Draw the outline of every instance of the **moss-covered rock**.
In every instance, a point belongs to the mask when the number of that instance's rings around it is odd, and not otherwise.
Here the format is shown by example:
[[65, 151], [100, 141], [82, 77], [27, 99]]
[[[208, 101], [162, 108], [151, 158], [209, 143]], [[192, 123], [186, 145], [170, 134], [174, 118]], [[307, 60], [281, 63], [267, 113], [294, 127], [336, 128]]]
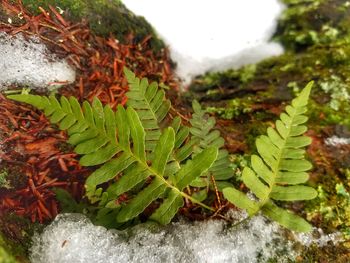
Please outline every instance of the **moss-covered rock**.
[[71, 21], [77, 22], [83, 19], [88, 21], [91, 29], [95, 34], [106, 37], [112, 34], [119, 40], [123, 42], [126, 36], [131, 33], [138, 39], [142, 39], [149, 35], [152, 35], [152, 43], [155, 49], [159, 50], [164, 47], [163, 42], [158, 38], [150, 24], [142, 17], [137, 16], [127, 9], [121, 1], [117, 0], [23, 0], [23, 4], [34, 14], [40, 13], [39, 6], [49, 11], [49, 6], [56, 8], [58, 12]]
[[[212, 73], [197, 78], [190, 87], [194, 97], [203, 101], [207, 101], [211, 107], [216, 100], [218, 106], [227, 108], [226, 112], [220, 109], [221, 116], [231, 116], [232, 104], [238, 108], [242, 105], [254, 107], [253, 104], [264, 103], [272, 104], [290, 100], [309, 80], [315, 80], [311, 106], [312, 110], [312, 121], [328, 124], [342, 124], [350, 127], [350, 119], [348, 115], [350, 111], [350, 33], [350, 5], [343, 1], [323, 0], [316, 1], [300, 0], [284, 0], [288, 7], [279, 22], [279, 30], [276, 35], [282, 42], [287, 49], [286, 53], [280, 56], [271, 58], [254, 65], [249, 65], [237, 70], [229, 70], [224, 72]], [[318, 41], [303, 45], [302, 49], [296, 47], [296, 38], [299, 38], [303, 31], [312, 28], [319, 29], [325, 25], [332, 26], [341, 33], [326, 41]], [[321, 12], [329, 12], [327, 16]], [[293, 35], [291, 27], [295, 29]], [[247, 109], [241, 113], [248, 113]], [[348, 22], [348, 26], [343, 26]]]
[[298, 50], [317, 44], [328, 44], [339, 38], [343, 38], [349, 36], [350, 32], [350, 2], [342, 0], [283, 0], [287, 8], [280, 18], [276, 36], [287, 49]]

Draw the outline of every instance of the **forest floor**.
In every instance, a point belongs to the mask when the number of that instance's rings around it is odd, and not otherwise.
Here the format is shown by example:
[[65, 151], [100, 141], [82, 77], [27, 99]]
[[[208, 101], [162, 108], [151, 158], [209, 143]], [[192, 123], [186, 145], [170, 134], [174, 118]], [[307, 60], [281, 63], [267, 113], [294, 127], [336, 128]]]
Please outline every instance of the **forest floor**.
[[[288, 7], [280, 21], [275, 38], [286, 47], [285, 54], [236, 70], [208, 74], [195, 79], [186, 93], [180, 92], [180, 85], [173, 72], [174, 66], [164, 45], [156, 36], [147, 22], [125, 11], [121, 5], [100, 21], [93, 20], [109, 8], [91, 4], [85, 6], [84, 1], [60, 1], [60, 7], [71, 11], [62, 14], [47, 3], [56, 6], [55, 0], [49, 1], [39, 9], [36, 1], [23, 1], [24, 5], [18, 4], [14, 1], [2, 0], [0, 8], [0, 31], [11, 35], [22, 34], [27, 37], [35, 35], [41, 39], [52, 52], [61, 58], [67, 58], [68, 62], [76, 68], [77, 75], [75, 84], [66, 85], [55, 92], [67, 96], [75, 96], [81, 101], [97, 97], [105, 104], [109, 104], [114, 108], [119, 104], [126, 104], [127, 82], [122, 71], [124, 66], [129, 67], [139, 77], [146, 77], [168, 87], [168, 94], [174, 105], [173, 112], [186, 118], [190, 117], [190, 106], [193, 98], [197, 99], [215, 116], [238, 174], [248, 162], [247, 155], [255, 151], [254, 140], [270, 126], [293, 96], [310, 80], [315, 80], [309, 112], [308, 135], [314, 140], [308, 151], [308, 158], [314, 165], [311, 175], [310, 185], [315, 187], [319, 194], [316, 200], [294, 203], [288, 207], [328, 233], [339, 231], [344, 235], [344, 241], [335, 246], [330, 244], [322, 248], [315, 246], [307, 248], [300, 257], [300, 262], [348, 262], [350, 258], [350, 67], [350, 8], [348, 2], [336, 0], [302, 1], [285, 0]], [[79, 166], [79, 157], [66, 142], [67, 135], [50, 124], [43, 114], [30, 107], [8, 100], [4, 95], [0, 95], [0, 159], [0, 257], [8, 251], [24, 262], [32, 233], [52, 221], [61, 210], [54, 188], [66, 189], [78, 202], [84, 195], [84, 180], [93, 170]], [[204, 218], [202, 214], [198, 213], [195, 206], [191, 205], [181, 212], [190, 219]], [[100, 22], [115, 28], [119, 28], [119, 32], [101, 30]], [[96, 13], [100, 14], [87, 21], [79, 19]], [[132, 27], [123, 29], [123, 23], [115, 24], [117, 19]], [[147, 29], [140, 33], [136, 29], [141, 27]], [[122, 18], [113, 18], [116, 11]], [[9, 89], [19, 89], [24, 88], [13, 86]], [[239, 178], [232, 183], [239, 185]]]

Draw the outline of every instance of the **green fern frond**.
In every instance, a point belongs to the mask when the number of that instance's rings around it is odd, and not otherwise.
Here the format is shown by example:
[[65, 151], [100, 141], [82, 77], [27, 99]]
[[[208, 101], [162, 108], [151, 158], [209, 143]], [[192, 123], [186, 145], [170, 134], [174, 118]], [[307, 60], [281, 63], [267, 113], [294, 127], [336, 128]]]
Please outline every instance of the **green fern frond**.
[[304, 114], [307, 110], [307, 104], [312, 85], [312, 81], [305, 88], [298, 97], [293, 100], [291, 105], [286, 107], [286, 112], [280, 115], [280, 120], [276, 121], [275, 128], [268, 128], [267, 135], [261, 136], [255, 141], [259, 155], [252, 155], [251, 160], [251, 168], [247, 167], [243, 170], [242, 179], [245, 184], [255, 196], [257, 200], [248, 197], [244, 194], [233, 188], [226, 188], [223, 192], [226, 198], [238, 207], [246, 210], [252, 216], [260, 210], [267, 216], [284, 226], [290, 229], [298, 231], [308, 231], [312, 228], [305, 220], [277, 206], [273, 201], [286, 201], [307, 200], [315, 198], [317, 193], [313, 188], [299, 184], [305, 183], [308, 179], [308, 171], [313, 167], [304, 157], [305, 152], [304, 147], [311, 143], [311, 139], [302, 135], [307, 131], [307, 127], [303, 125], [308, 119]]
[[199, 153], [208, 147], [215, 147], [219, 148], [219, 153], [217, 159], [213, 165], [206, 174], [204, 174], [202, 178], [195, 181], [192, 185], [199, 187], [207, 186], [212, 183], [211, 176], [213, 176], [216, 182], [220, 189], [221, 184], [227, 187], [227, 183], [221, 183], [233, 177], [233, 171], [229, 160], [229, 156], [227, 151], [224, 147], [224, 140], [221, 136], [219, 131], [214, 129], [216, 122], [213, 117], [208, 117], [205, 111], [201, 107], [201, 106], [197, 101], [193, 101], [192, 105], [194, 112], [190, 121], [191, 125], [190, 132], [192, 136], [192, 143], [194, 146], [194, 155]]
[[[131, 107], [125, 108], [118, 106], [117, 111], [113, 112], [109, 106], [103, 107], [99, 99], [94, 99], [93, 103], [84, 102], [81, 108], [76, 98], [71, 97], [68, 101], [64, 96], [59, 101], [53, 96], [48, 97], [26, 94], [8, 96], [8, 98], [27, 103], [39, 108], [49, 117], [51, 122], [58, 124], [60, 129], [67, 130], [70, 137], [68, 142], [75, 146], [75, 151], [82, 155], [80, 163], [85, 166], [103, 164], [87, 178], [85, 185], [87, 198], [93, 203], [98, 201], [100, 206], [108, 208], [117, 200], [119, 196], [140, 184], [144, 186], [134, 197], [130, 192], [130, 201], [118, 207], [117, 220], [121, 222], [125, 222], [136, 217], [150, 205], [153, 201], [158, 200], [160, 204], [159, 208], [152, 214], [151, 219], [156, 220], [161, 223], [168, 223], [175, 215], [178, 210], [183, 204], [183, 199], [186, 198], [208, 209], [212, 209], [184, 192], [183, 189], [209, 169], [217, 158], [218, 150], [214, 147], [209, 147], [189, 160], [189, 154], [181, 153], [184, 157], [175, 169], [170, 165], [187, 138], [189, 133], [188, 129], [181, 129], [181, 120], [174, 118], [172, 126], [159, 131], [160, 135], [149, 155], [147, 145], [150, 141], [147, 137], [148, 133], [143, 126], [144, 124], [138, 112]], [[105, 192], [101, 186], [105, 183], [111, 184]]]
[[[164, 90], [160, 88], [156, 82], [149, 83], [146, 78], [140, 79], [131, 71], [125, 67], [124, 69], [124, 73], [128, 81], [129, 86], [129, 90], [127, 93], [128, 100], [127, 105], [133, 107], [138, 114], [146, 133], [146, 150], [149, 154], [154, 148], [159, 139], [164, 120], [168, 113], [171, 106], [170, 100], [166, 99]], [[191, 155], [191, 145], [184, 145], [185, 140], [189, 137], [189, 128], [185, 126], [181, 125], [181, 118], [175, 117], [170, 126], [174, 128], [176, 139], [175, 137], [176, 142], [174, 148], [174, 153], [170, 159], [167, 168], [170, 172], [180, 168], [180, 163]]]
[[68, 99], [62, 96], [59, 101], [53, 95], [48, 97], [28, 94], [22, 94], [20, 95], [12, 95], [6, 96], [10, 99], [30, 104], [39, 109], [44, 111], [45, 115], [49, 118], [51, 123], [58, 123], [61, 130], [67, 130], [70, 137], [68, 142], [75, 146], [75, 152], [84, 156], [80, 160], [81, 165], [86, 166], [92, 166], [104, 163], [110, 159], [120, 151], [117, 146], [116, 135], [116, 128], [114, 114], [108, 105], [104, 107], [98, 99], [95, 99], [91, 105], [84, 101], [82, 109], [76, 98], [72, 97]]
[[129, 90], [126, 94], [128, 98], [127, 105], [133, 108], [137, 113], [146, 132], [146, 150], [151, 151], [153, 150], [161, 134], [160, 125], [164, 119], [167, 115], [169, 111], [171, 104], [169, 100], [165, 98], [165, 94], [164, 90], [160, 89], [157, 83], [153, 81], [150, 85], [146, 78], [141, 79], [137, 78], [133, 72], [126, 68], [124, 68], [124, 73], [128, 81], [129, 86]]

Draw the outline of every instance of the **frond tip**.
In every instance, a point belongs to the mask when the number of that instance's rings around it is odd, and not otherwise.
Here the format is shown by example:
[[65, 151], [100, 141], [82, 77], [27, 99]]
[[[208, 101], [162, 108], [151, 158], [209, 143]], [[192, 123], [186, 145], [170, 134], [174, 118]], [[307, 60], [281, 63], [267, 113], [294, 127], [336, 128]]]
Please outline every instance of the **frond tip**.
[[242, 180], [249, 189], [254, 194], [255, 198], [250, 198], [234, 188], [227, 188], [223, 190], [224, 195], [227, 199], [238, 207], [246, 210], [252, 216], [261, 210], [266, 216], [276, 221], [287, 228], [297, 231], [306, 232], [311, 230], [311, 226], [303, 219], [277, 206], [273, 201], [285, 201], [308, 200], [315, 198], [317, 194], [316, 190], [308, 186], [300, 185], [308, 181], [308, 172], [312, 167], [311, 163], [305, 159], [305, 152], [304, 148], [311, 143], [311, 139], [302, 135], [307, 131], [307, 127], [303, 124], [309, 119], [303, 114], [307, 111], [307, 106], [308, 100], [313, 83], [311, 81], [303, 90], [298, 97], [293, 100], [291, 105], [286, 107], [286, 112], [280, 115], [280, 119], [275, 122], [275, 129], [271, 127], [267, 129], [267, 135], [262, 135], [256, 139], [256, 144], [258, 155], [251, 155], [251, 167], [246, 167], [243, 171], [242, 176]]

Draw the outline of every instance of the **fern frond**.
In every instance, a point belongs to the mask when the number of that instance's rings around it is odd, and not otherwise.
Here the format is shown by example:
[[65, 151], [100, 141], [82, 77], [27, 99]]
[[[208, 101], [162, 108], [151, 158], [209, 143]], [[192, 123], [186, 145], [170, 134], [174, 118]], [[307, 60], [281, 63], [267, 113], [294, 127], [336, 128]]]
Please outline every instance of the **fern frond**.
[[59, 101], [53, 95], [48, 97], [28, 94], [22, 94], [20, 95], [12, 95], [6, 96], [10, 99], [30, 104], [39, 109], [44, 111], [45, 115], [49, 118], [51, 123], [58, 123], [61, 130], [67, 130], [70, 137], [68, 142], [75, 146], [75, 152], [84, 156], [80, 160], [81, 165], [86, 166], [92, 166], [104, 163], [109, 160], [120, 151], [117, 145], [116, 138], [116, 127], [114, 113], [108, 105], [104, 107], [98, 99], [95, 99], [91, 105], [84, 101], [82, 109], [76, 98], [72, 97], [68, 99], [62, 96]]
[[215, 147], [219, 148], [219, 153], [217, 159], [213, 165], [205, 175], [203, 175], [203, 178], [194, 182], [194, 186], [200, 187], [203, 186], [208, 186], [211, 182], [211, 177], [212, 175], [219, 186], [221, 181], [225, 181], [234, 176], [229, 159], [228, 151], [224, 147], [224, 140], [221, 136], [219, 131], [214, 129], [216, 121], [213, 117], [208, 117], [205, 112], [201, 107], [201, 106], [197, 101], [193, 101], [192, 105], [194, 112], [190, 121], [191, 125], [190, 132], [192, 135], [192, 143], [194, 146], [194, 152], [196, 155], [208, 147]]
[[[57, 123], [61, 129], [67, 129], [70, 137], [68, 142], [75, 145], [75, 151], [82, 155], [80, 163], [85, 166], [103, 164], [88, 177], [85, 184], [87, 196], [92, 203], [97, 202], [102, 206], [109, 208], [111, 202], [115, 202], [121, 194], [125, 193], [142, 183], [144, 188], [134, 196], [130, 195], [131, 200], [127, 204], [123, 204], [118, 207], [117, 220], [123, 223], [136, 217], [154, 201], [158, 200], [162, 203], [150, 218], [161, 223], [168, 223], [175, 215], [178, 210], [183, 204], [183, 197], [208, 209], [213, 210], [204, 204], [183, 192], [183, 189], [209, 169], [217, 158], [218, 150], [214, 147], [209, 147], [191, 159], [185, 158], [185, 162], [174, 169], [170, 169], [173, 158], [179, 148], [187, 138], [189, 132], [180, 128], [180, 119], [174, 119], [172, 126], [162, 130], [153, 150], [147, 155], [147, 134], [138, 113], [131, 107], [125, 108], [119, 105], [116, 112], [113, 112], [109, 106], [103, 107], [99, 99], [94, 99], [93, 103], [84, 102], [82, 109], [75, 98], [66, 99], [62, 96], [59, 102], [54, 96], [44, 97], [33, 95], [24, 94], [8, 96], [12, 99], [30, 104], [43, 110], [53, 123]], [[100, 186], [105, 183], [111, 183], [105, 192]]]
[[[146, 151], [149, 153], [153, 151], [155, 146], [157, 143], [161, 133], [161, 127], [167, 115], [171, 106], [170, 100], [166, 99], [164, 90], [160, 88], [156, 82], [149, 83], [146, 78], [141, 79], [136, 77], [134, 73], [125, 67], [124, 72], [129, 84], [129, 90], [127, 93], [128, 100], [127, 105], [132, 107], [138, 114], [146, 133]], [[172, 171], [180, 168], [180, 163], [191, 155], [191, 145], [183, 145], [189, 134], [189, 128], [185, 126], [181, 125], [181, 118], [177, 117], [172, 120], [171, 126], [174, 128], [176, 140], [174, 153], [170, 159], [168, 164], [169, 174]]]
[[276, 121], [275, 128], [268, 128], [267, 135], [260, 136], [256, 141], [258, 155], [252, 155], [251, 160], [251, 168], [247, 167], [243, 170], [242, 179], [246, 186], [248, 187], [258, 200], [256, 201], [246, 196], [234, 188], [226, 188], [223, 192], [226, 198], [238, 207], [246, 210], [252, 216], [260, 210], [267, 216], [284, 226], [290, 229], [298, 231], [308, 231], [312, 228], [305, 220], [277, 206], [273, 201], [286, 201], [307, 200], [315, 198], [317, 193], [313, 188], [299, 184], [305, 183], [308, 179], [307, 171], [311, 169], [312, 166], [304, 157], [305, 152], [304, 147], [311, 143], [311, 139], [302, 135], [308, 129], [303, 125], [308, 119], [304, 114], [307, 110], [307, 104], [312, 85], [312, 81], [305, 88], [298, 97], [293, 100], [291, 105], [286, 107], [286, 112], [280, 115], [280, 120]]
[[153, 150], [161, 134], [160, 128], [159, 126], [167, 115], [169, 111], [171, 104], [169, 100], [165, 98], [165, 94], [164, 90], [160, 89], [155, 81], [149, 84], [147, 78], [140, 79], [136, 77], [134, 73], [125, 67], [124, 69], [124, 73], [128, 81], [129, 86], [129, 90], [126, 94], [128, 98], [127, 105], [134, 108], [133, 109], [137, 112], [139, 117], [146, 132], [146, 150], [151, 151]]

